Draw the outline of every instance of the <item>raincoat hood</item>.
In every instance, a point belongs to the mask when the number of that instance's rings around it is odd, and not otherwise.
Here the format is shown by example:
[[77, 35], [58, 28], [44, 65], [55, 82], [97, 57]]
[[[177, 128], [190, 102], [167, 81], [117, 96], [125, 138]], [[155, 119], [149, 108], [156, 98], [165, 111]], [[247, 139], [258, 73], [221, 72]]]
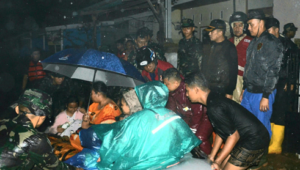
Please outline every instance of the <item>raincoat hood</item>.
[[162, 82], [156, 81], [152, 81], [145, 84], [137, 86], [135, 88], [136, 93], [140, 101], [140, 102], [144, 109], [152, 109], [166, 106], [168, 100], [169, 92], [168, 88]]

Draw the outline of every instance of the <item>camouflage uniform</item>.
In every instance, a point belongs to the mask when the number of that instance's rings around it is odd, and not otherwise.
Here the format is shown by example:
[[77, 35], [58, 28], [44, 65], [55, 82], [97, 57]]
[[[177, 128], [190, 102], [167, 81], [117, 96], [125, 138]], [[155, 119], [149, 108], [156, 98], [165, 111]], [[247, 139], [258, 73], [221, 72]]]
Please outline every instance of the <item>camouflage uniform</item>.
[[202, 60], [202, 44], [200, 40], [194, 36], [192, 38], [187, 40], [187, 39], [184, 38], [180, 40], [179, 45], [178, 55], [177, 66], [178, 70], [185, 76], [195, 71], [201, 70], [200, 69], [200, 68]]
[[131, 64], [137, 68], [136, 59], [136, 51], [135, 50], [131, 52], [128, 56], [128, 57], [127, 61]]
[[29, 109], [31, 113], [27, 113], [21, 112], [16, 118], [9, 120], [4, 120], [0, 121], [0, 169], [23, 169], [21, 170], [41, 169], [60, 170], [75, 169], [75, 167], [71, 166], [59, 161], [53, 152], [49, 141], [46, 135], [35, 130], [30, 120], [26, 116], [26, 114], [32, 114], [38, 116], [44, 116], [48, 117], [51, 116], [51, 107], [52, 101], [49, 95], [38, 90], [34, 89], [35, 90], [26, 90], [17, 103]]
[[164, 55], [164, 51], [163, 47], [158, 44], [151, 41], [149, 41], [148, 44], [147, 48], [148, 47], [154, 50], [157, 58], [158, 60], [167, 61]]

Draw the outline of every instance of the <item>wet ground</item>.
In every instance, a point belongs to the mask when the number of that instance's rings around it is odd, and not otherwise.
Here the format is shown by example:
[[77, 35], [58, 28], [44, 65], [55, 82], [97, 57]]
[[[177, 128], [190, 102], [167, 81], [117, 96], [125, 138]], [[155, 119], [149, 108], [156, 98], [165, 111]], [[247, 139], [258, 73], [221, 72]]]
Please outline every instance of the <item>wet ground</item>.
[[260, 169], [261, 170], [300, 170], [300, 159], [294, 154], [285, 154], [279, 155], [271, 154], [273, 155], [268, 155], [268, 164], [267, 166]]

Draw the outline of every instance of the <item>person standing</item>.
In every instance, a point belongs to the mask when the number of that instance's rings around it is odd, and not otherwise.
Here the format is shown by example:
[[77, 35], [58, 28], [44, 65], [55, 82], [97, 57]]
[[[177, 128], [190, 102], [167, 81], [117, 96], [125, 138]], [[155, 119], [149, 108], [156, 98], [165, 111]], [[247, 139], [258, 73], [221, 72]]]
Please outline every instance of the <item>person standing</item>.
[[[39, 49], [33, 48], [31, 51], [30, 61], [28, 70], [27, 74], [24, 75], [23, 79], [22, 90], [24, 91], [28, 85], [30, 87], [34, 82], [35, 81], [43, 78], [47, 75], [46, 74], [43, 70], [43, 67], [40, 61], [40, 53]], [[29, 79], [29, 84], [28, 82]]]
[[278, 82], [276, 86], [277, 92], [275, 98], [275, 100], [273, 106], [273, 113], [271, 117], [271, 125], [272, 135], [270, 144], [269, 149], [269, 153], [272, 153], [279, 154], [283, 151], [281, 146], [284, 138], [285, 122], [285, 117], [286, 113], [288, 110], [288, 95], [289, 91], [293, 89], [293, 83], [296, 81], [293, 79], [289, 79], [289, 77], [295, 78], [294, 77], [296, 76], [289, 76], [290, 74], [288, 70], [288, 66], [291, 61], [290, 59], [289, 53], [286, 52], [290, 49], [288, 43], [284, 37], [280, 35], [279, 30], [280, 26], [280, 22], [275, 18], [268, 18], [266, 21], [266, 28], [270, 34], [274, 35], [277, 38], [281, 41], [284, 47], [284, 55], [283, 57], [279, 74], [279, 78]]
[[183, 36], [183, 37], [179, 42], [178, 58], [177, 63], [177, 67], [180, 72], [185, 76], [195, 71], [196, 71], [200, 70], [201, 66], [202, 58], [202, 44], [200, 40], [194, 36], [194, 34], [196, 26], [194, 25], [194, 21], [190, 19], [183, 19], [181, 23], [181, 28]]
[[275, 87], [278, 80], [280, 67], [283, 55], [283, 46], [279, 39], [272, 35], [268, 33], [265, 27], [265, 14], [260, 10], [250, 10], [248, 18], [248, 28], [251, 34], [251, 35], [255, 37], [251, 42], [247, 50], [247, 60], [246, 62], [243, 80], [244, 80], [243, 87], [243, 91], [241, 94], [241, 105], [243, 106], [256, 116], [265, 126], [269, 132], [270, 138], [272, 134], [270, 120], [272, 114], [273, 108], [272, 106], [274, 102], [276, 91]]
[[203, 57], [203, 60], [201, 68], [208, 81], [211, 90], [215, 92], [225, 96], [228, 98], [232, 99], [233, 92], [236, 86], [237, 77], [236, 76], [238, 73], [238, 62], [237, 51], [234, 45], [229, 41], [225, 38], [224, 34], [226, 30], [226, 23], [222, 20], [216, 19], [210, 22], [210, 26], [205, 30], [209, 32], [210, 39], [211, 39], [212, 43], [213, 41], [209, 55]]
[[293, 23], [289, 23], [284, 25], [284, 30], [282, 34], [285, 36], [283, 37], [285, 37], [290, 49], [298, 49], [297, 45], [290, 39], [294, 38], [296, 33], [298, 29]]
[[240, 103], [240, 95], [242, 91], [243, 83], [243, 77], [244, 69], [246, 62], [246, 52], [250, 42], [251, 42], [252, 38], [246, 34], [247, 24], [247, 16], [245, 13], [241, 12], [234, 12], [230, 19], [230, 26], [232, 30], [232, 32], [234, 36], [228, 40], [233, 43], [236, 47], [238, 58], [238, 71], [236, 87], [233, 93], [233, 100], [239, 103]]

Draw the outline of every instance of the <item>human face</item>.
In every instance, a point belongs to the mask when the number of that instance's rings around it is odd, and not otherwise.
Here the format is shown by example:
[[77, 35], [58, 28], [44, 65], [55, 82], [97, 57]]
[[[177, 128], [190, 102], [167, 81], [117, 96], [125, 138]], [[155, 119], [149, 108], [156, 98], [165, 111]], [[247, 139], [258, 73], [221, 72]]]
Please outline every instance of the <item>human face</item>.
[[55, 77], [51, 76], [53, 80], [53, 84], [56, 85], [61, 85], [65, 78], [63, 77]]
[[95, 92], [93, 89], [91, 92], [91, 98], [93, 102], [98, 103], [99, 101], [99, 93], [95, 93]]
[[120, 43], [117, 43], [117, 48], [119, 51], [123, 51], [124, 49], [124, 45]]
[[31, 56], [33, 61], [35, 61], [35, 62], [39, 61], [40, 57], [40, 52], [38, 51], [34, 51]]
[[77, 109], [78, 111], [78, 103], [74, 102], [70, 103], [67, 105], [67, 112], [73, 115], [74, 114]]
[[[248, 24], [248, 29], [252, 37], [253, 36], [255, 37], [259, 34], [258, 30], [259, 31], [260, 24], [262, 24], [261, 20], [257, 19], [252, 19], [247, 22]], [[263, 31], [262, 29], [261, 31]]]
[[275, 37], [279, 38], [279, 29], [275, 27], [272, 27], [268, 29], [268, 31], [269, 33], [274, 35]]
[[150, 73], [153, 73], [155, 69], [155, 64], [156, 63], [152, 62], [151, 63], [145, 66], [144, 65], [144, 70]]
[[195, 27], [184, 27], [183, 29], [182, 27], [182, 32], [184, 35], [186, 39], [190, 39], [193, 35], [193, 33], [195, 29]]
[[287, 33], [287, 37], [290, 38], [294, 38], [296, 33], [295, 31], [290, 31]]
[[177, 81], [173, 79], [168, 80], [170, 79], [166, 78], [164, 78], [163, 80], [164, 84], [168, 87], [169, 92], [173, 92], [174, 91], [179, 87], [180, 83]]
[[139, 49], [140, 48], [148, 45], [148, 37], [143, 38], [139, 37], [135, 40], [135, 41]]
[[197, 91], [196, 87], [191, 87], [186, 84], [186, 95], [190, 100], [192, 103], [198, 102], [197, 95]]
[[124, 114], [130, 114], [130, 109], [126, 102], [125, 101], [124, 97], [123, 99], [122, 97], [121, 104], [121, 108]]
[[130, 51], [132, 51], [134, 46], [133, 46], [132, 42], [127, 42], [126, 45], [126, 49]]
[[239, 37], [243, 35], [243, 30], [244, 26], [243, 22], [236, 22], [234, 23], [233, 24], [233, 32], [235, 36]]
[[46, 117], [47, 116], [38, 116], [31, 114], [26, 114], [26, 117], [31, 121], [34, 128], [40, 127], [41, 124], [45, 121]]
[[210, 40], [213, 41], [217, 41], [220, 37], [222, 33], [223, 32], [217, 29], [214, 30], [210, 32], [209, 31]]

